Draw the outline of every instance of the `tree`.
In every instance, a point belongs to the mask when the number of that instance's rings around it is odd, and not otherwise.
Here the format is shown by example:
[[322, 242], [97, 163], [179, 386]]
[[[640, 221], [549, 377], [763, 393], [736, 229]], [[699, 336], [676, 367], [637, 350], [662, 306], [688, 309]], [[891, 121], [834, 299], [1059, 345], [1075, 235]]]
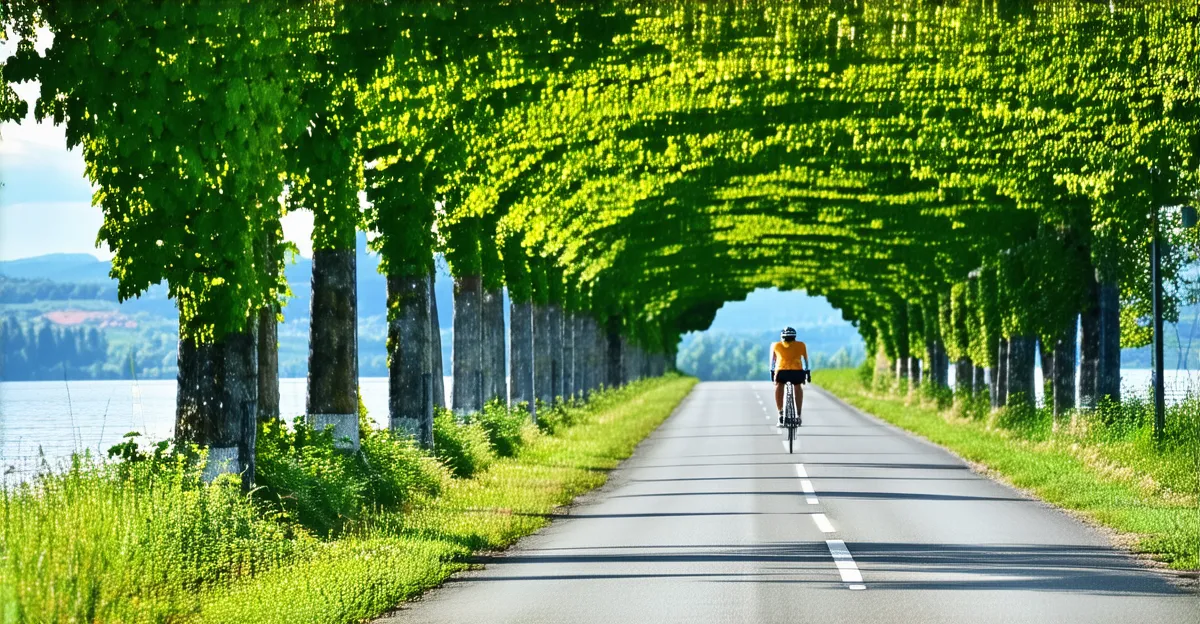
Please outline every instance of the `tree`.
[[57, 35], [44, 56], [26, 55], [26, 74], [42, 81], [35, 113], [65, 127], [69, 147], [82, 146], [89, 180], [99, 189], [93, 201], [106, 215], [99, 237], [114, 253], [112, 276], [118, 279], [121, 300], [139, 295], [152, 285], [164, 281], [180, 309], [179, 388], [175, 437], [181, 443], [196, 443], [209, 448], [209, 477], [226, 470], [242, 474], [247, 485], [253, 481], [257, 386], [255, 327], [251, 320], [259, 308], [278, 297], [278, 283], [264, 265], [282, 262], [282, 251], [262, 248], [282, 187], [283, 145], [290, 133], [295, 95], [289, 91], [288, 16], [262, 4], [201, 1], [152, 5], [119, 2], [75, 3], [39, 2], [39, 16]]

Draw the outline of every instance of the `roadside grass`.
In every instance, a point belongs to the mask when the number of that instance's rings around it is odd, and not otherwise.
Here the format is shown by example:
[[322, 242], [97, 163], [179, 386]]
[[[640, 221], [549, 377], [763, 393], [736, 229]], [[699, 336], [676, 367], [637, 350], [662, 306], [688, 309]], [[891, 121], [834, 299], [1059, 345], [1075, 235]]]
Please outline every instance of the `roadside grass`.
[[551, 511], [605, 482], [610, 471], [668, 416], [696, 383], [692, 378], [669, 377], [664, 380], [647, 380], [598, 396], [588, 403], [562, 409], [575, 424], [562, 428], [555, 436], [539, 435], [511, 457], [496, 459], [489, 468], [472, 478], [455, 480], [430, 502], [405, 513], [382, 510], [365, 519], [352, 536], [322, 545], [321, 553], [307, 560], [205, 595], [199, 619], [205, 622], [296, 624], [302, 622], [338, 623], [359, 621], [383, 613], [467, 567], [472, 552], [499, 550], [549, 523]]
[[1130, 400], [1118, 405], [1106, 405], [1093, 412], [1078, 410], [1056, 427], [1051, 413], [1046, 409], [1002, 410], [991, 413], [976, 406], [952, 408], [946, 398], [911, 393], [905, 396], [865, 384], [862, 374], [853, 370], [821, 371], [820, 387], [858, 408], [945, 447], [969, 461], [979, 464], [1017, 486], [1054, 505], [1074, 511], [1131, 539], [1130, 547], [1180, 570], [1200, 569], [1200, 418], [1200, 398], [1190, 398], [1169, 410], [1167, 435], [1161, 444], [1153, 439], [1152, 407], [1144, 401]]
[[335, 453], [329, 435], [297, 427], [267, 429], [260, 448], [260, 489], [245, 496], [234, 478], [203, 486], [195, 458], [161, 445], [144, 451], [131, 443], [120, 448], [121, 462], [101, 462], [77, 457], [70, 471], [45, 475], [34, 483], [0, 488], [0, 623], [90, 621], [151, 622], [356, 622], [379, 615], [467, 566], [473, 551], [500, 549], [545, 525], [552, 510], [605, 481], [608, 472], [672, 411], [693, 386], [693, 379], [669, 375], [598, 393], [587, 403], [554, 408], [552, 436], [527, 423], [522, 407], [498, 408], [472, 422], [441, 421], [441, 434], [448, 442], [435, 458], [385, 431], [364, 431], [360, 454]]

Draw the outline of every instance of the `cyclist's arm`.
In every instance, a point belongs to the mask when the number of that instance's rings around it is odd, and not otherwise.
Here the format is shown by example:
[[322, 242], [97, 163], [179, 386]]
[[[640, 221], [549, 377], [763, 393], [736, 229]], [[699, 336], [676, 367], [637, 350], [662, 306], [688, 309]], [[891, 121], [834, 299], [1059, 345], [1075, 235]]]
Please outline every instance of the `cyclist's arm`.
[[771, 376], [772, 382], [774, 379], [775, 370], [776, 366], [776, 355], [773, 343], [770, 349], [769, 364], [769, 368]]

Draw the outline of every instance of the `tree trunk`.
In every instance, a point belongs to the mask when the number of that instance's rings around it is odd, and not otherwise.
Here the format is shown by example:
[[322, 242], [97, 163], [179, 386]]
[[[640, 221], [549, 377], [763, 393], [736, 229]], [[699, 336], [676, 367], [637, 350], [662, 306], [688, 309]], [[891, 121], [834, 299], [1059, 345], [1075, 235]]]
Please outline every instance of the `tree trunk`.
[[984, 375], [987, 381], [986, 385], [986, 389], [988, 393], [989, 401], [989, 405], [994, 409], [998, 407], [999, 397], [998, 378], [999, 374], [998, 367], [984, 368]]
[[444, 376], [444, 367], [441, 336], [435, 285], [436, 284], [435, 270], [430, 272], [429, 285], [430, 350], [431, 362], [430, 371], [431, 375], [433, 404], [444, 409], [447, 405]]
[[[611, 347], [608, 326], [597, 321], [595, 325], [595, 368], [594, 372], [596, 381], [595, 388], [601, 388], [612, 387], [617, 376], [612, 374], [611, 367], [612, 354], [610, 352]], [[619, 349], [618, 351], [618, 362], [619, 360]]]
[[1005, 338], [1000, 338], [998, 346], [997, 376], [995, 380], [996, 390], [996, 408], [1004, 407], [1007, 403], [1008, 393], [1009, 341]]
[[551, 369], [551, 398], [556, 402], [565, 396], [564, 389], [564, 364], [563, 360], [564, 344], [563, 310], [559, 304], [553, 302], [549, 307], [549, 340]]
[[453, 369], [452, 405], [455, 412], [461, 415], [481, 411], [483, 402], [482, 376], [483, 372], [483, 329], [481, 276], [474, 275], [455, 278], [455, 288], [452, 365]]
[[506, 340], [507, 328], [505, 317], [504, 288], [497, 289], [497, 302], [491, 318], [492, 327], [498, 338], [491, 347], [491, 365], [496, 371], [495, 376], [497, 387], [497, 397], [507, 406], [509, 402], [509, 366], [507, 360], [507, 344]]
[[598, 390], [612, 384], [608, 374], [608, 331], [605, 326], [600, 324], [599, 320], [592, 319], [592, 390]]
[[585, 398], [590, 398], [603, 382], [601, 377], [604, 371], [601, 354], [601, 334], [598, 323], [590, 316], [585, 319], [585, 352], [583, 377], [584, 381]]
[[930, 340], [927, 345], [927, 349], [930, 354], [928, 367], [924, 370], [926, 381], [939, 388], [944, 388], [948, 386], [947, 380], [948, 374], [947, 368], [948, 366], [943, 346], [939, 340]]
[[1053, 407], [1056, 421], [1066, 416], [1067, 412], [1075, 407], [1076, 387], [1076, 365], [1077, 319], [1072, 317], [1064, 330], [1061, 338], [1056, 343], [1054, 351], [1054, 382]]
[[258, 355], [258, 396], [257, 409], [259, 423], [280, 421], [279, 399], [280, 401], [278, 361], [278, 321], [276, 312], [272, 306], [260, 308], [258, 315], [257, 351]]
[[637, 356], [636, 346], [629, 341], [625, 336], [621, 336], [621, 343], [622, 373], [621, 382], [622, 386], [637, 380], [636, 369]]
[[910, 379], [909, 364], [909, 358], [907, 357], [901, 356], [896, 358], [897, 374], [897, 380], [906, 382]]
[[579, 317], [573, 312], [567, 312], [564, 319], [563, 352], [563, 385], [564, 397], [574, 398], [577, 392], [577, 351], [576, 340], [578, 335]]
[[1080, 352], [1079, 395], [1080, 407], [1094, 409], [1098, 404], [1097, 384], [1100, 367], [1100, 312], [1098, 304], [1098, 284], [1092, 282], [1088, 304], [1081, 314], [1080, 323]]
[[915, 357], [910, 357], [909, 371], [911, 382], [911, 387], [914, 389], [918, 389], [923, 381], [923, 375], [922, 360]]
[[938, 373], [939, 357], [938, 346], [936, 342], [931, 340], [926, 342], [926, 349], [928, 357], [922, 368], [922, 383], [929, 384], [937, 386], [939, 382], [937, 377]]
[[181, 446], [192, 443], [208, 448], [207, 462], [202, 474], [206, 483], [225, 473], [241, 474], [243, 488], [249, 489], [254, 483], [258, 384], [256, 323], [251, 323], [250, 331], [227, 334], [214, 343], [197, 345], [192, 339], [181, 339], [179, 343], [176, 421], [176, 442]]
[[424, 276], [409, 277], [387, 276], [389, 317], [388, 332], [389, 402], [389, 427], [395, 433], [413, 435], [423, 447], [433, 449], [433, 367], [430, 312], [432, 295], [431, 280]]
[[1039, 350], [1042, 375], [1043, 393], [1043, 406], [1050, 407], [1054, 405], [1054, 364], [1055, 354], [1053, 345], [1048, 346], [1044, 341], [1038, 338], [1037, 345]]
[[553, 400], [552, 344], [551, 339], [552, 314], [548, 305], [534, 304], [533, 309], [534, 320], [533, 324], [534, 368], [534, 393], [536, 398], [548, 406]]
[[970, 359], [965, 357], [959, 359], [955, 364], [955, 373], [956, 381], [955, 386], [956, 394], [969, 394], [973, 392], [973, 387], [974, 383], [973, 379], [974, 367]]
[[313, 252], [307, 397], [307, 422], [317, 430], [332, 428], [336, 448], [356, 451], [359, 447], [356, 276], [355, 249], [317, 249]]
[[530, 301], [519, 302], [513, 301], [510, 304], [510, 344], [511, 378], [511, 402], [514, 405], [525, 402], [532, 415], [534, 411], [534, 386], [533, 307]]
[[605, 366], [606, 370], [606, 378], [605, 385], [609, 387], [616, 387], [622, 385], [622, 338], [616, 329], [614, 321], [610, 321], [606, 336]]
[[1107, 398], [1115, 402], [1120, 401], [1121, 390], [1120, 315], [1119, 288], [1115, 282], [1101, 282], [1098, 287], [1099, 327], [1099, 335], [1098, 366], [1096, 380], [1096, 395], [1097, 401]]
[[872, 381], [873, 387], [878, 387], [882, 384], [889, 387], [893, 384], [896, 371], [893, 363], [886, 354], [886, 351], [880, 339], [874, 357], [874, 369]]
[[577, 329], [574, 340], [574, 382], [576, 393], [579, 398], [584, 399], [590, 394], [589, 360], [592, 343], [589, 324], [589, 318], [581, 313], [577, 317]]
[[1009, 345], [1008, 390], [1008, 404], [1020, 404], [1030, 406], [1034, 405], [1035, 395], [1034, 379], [1035, 343], [1033, 338], [1021, 336], [1010, 338]]
[[632, 373], [635, 354], [630, 344], [624, 335], [620, 337], [620, 354], [621, 362], [620, 385], [626, 385], [635, 379]]
[[483, 341], [481, 346], [483, 353], [483, 398], [486, 403], [496, 398], [507, 403], [507, 374], [504, 357], [505, 351], [505, 329], [503, 313], [503, 291], [499, 289], [491, 291], [484, 291], [482, 303]]
[[942, 383], [944, 387], [949, 388], [949, 376], [951, 368], [951, 363], [948, 352], [945, 349], [944, 343], [939, 342], [939, 351], [941, 356], [940, 373]]
[[972, 389], [973, 393], [977, 393], [986, 392], [988, 388], [986, 376], [986, 369], [976, 365], [973, 369], [973, 376]]

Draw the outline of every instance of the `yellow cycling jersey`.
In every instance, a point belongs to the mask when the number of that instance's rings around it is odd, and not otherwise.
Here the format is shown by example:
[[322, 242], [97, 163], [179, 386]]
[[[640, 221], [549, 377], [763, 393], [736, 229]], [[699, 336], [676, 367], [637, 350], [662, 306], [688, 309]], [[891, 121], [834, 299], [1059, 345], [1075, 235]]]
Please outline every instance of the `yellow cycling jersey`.
[[803, 370], [804, 367], [801, 358], [808, 359], [805, 342], [795, 341], [788, 343], [781, 341], [772, 344], [772, 359], [775, 370]]

